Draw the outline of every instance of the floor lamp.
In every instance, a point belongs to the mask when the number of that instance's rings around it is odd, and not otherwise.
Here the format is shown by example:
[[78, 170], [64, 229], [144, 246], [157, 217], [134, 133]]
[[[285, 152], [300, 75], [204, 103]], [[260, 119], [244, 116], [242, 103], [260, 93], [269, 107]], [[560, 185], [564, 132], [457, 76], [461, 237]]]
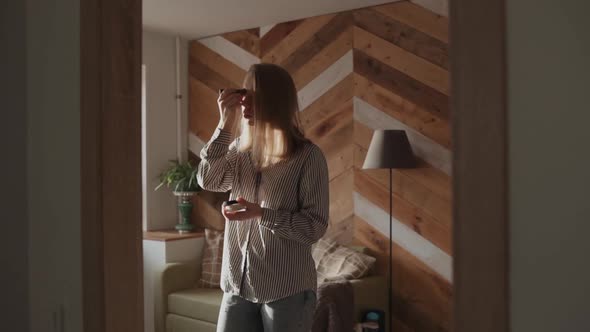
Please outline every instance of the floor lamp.
[[392, 288], [392, 249], [393, 245], [392, 236], [392, 209], [393, 205], [392, 192], [393, 183], [392, 174], [393, 169], [408, 168], [412, 168], [416, 167], [416, 162], [407, 136], [405, 130], [375, 130], [363, 165], [363, 169], [389, 169], [389, 214], [390, 218], [389, 223], [389, 266], [388, 273], [389, 295], [388, 300], [389, 320], [388, 325], [392, 331], [393, 311]]

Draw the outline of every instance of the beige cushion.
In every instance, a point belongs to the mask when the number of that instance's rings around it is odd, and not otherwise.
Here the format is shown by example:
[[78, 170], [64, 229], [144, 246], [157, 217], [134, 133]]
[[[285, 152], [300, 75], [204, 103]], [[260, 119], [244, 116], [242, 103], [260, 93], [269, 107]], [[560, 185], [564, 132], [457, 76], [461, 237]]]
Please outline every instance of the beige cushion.
[[201, 276], [199, 285], [202, 287], [219, 289], [220, 285], [220, 279], [222, 262], [223, 248], [223, 239], [224, 235], [223, 231], [219, 231], [211, 229], [205, 229], [205, 246], [203, 254], [202, 263]]
[[358, 279], [367, 275], [375, 262], [375, 258], [362, 253], [357, 250], [345, 247], [340, 245], [334, 241], [325, 239], [321, 239], [313, 246], [312, 255], [314, 259], [318, 275], [318, 283], [330, 281], [336, 281]]
[[208, 322], [216, 324], [218, 317], [223, 294], [222, 289], [200, 288], [195, 287], [170, 294], [168, 298], [168, 312], [174, 314]]

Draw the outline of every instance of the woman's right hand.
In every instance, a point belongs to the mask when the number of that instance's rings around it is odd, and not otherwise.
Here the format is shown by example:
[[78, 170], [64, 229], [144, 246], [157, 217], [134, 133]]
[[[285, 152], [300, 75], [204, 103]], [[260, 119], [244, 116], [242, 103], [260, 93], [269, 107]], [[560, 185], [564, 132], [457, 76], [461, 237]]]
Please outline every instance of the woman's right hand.
[[226, 89], [221, 93], [220, 93], [217, 101], [220, 114], [220, 121], [218, 127], [222, 129], [228, 130], [232, 128], [236, 120], [239, 113], [237, 110], [240, 108], [241, 104], [242, 94], [236, 93], [237, 89]]

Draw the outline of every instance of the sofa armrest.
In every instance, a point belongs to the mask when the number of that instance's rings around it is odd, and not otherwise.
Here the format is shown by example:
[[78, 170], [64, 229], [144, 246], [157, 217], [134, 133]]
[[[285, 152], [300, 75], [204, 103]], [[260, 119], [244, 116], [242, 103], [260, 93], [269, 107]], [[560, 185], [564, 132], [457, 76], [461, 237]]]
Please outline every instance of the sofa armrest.
[[160, 280], [159, 294], [156, 294], [155, 302], [156, 322], [156, 327], [157, 331], [165, 331], [165, 322], [168, 311], [168, 295], [174, 292], [193, 287], [200, 278], [201, 270], [201, 265], [193, 262], [188, 263], [168, 263], [161, 272], [158, 279]]
[[196, 264], [192, 262], [190, 263], [167, 263], [161, 274], [162, 292], [166, 296], [170, 293], [192, 287], [196, 283], [200, 276], [200, 264]]

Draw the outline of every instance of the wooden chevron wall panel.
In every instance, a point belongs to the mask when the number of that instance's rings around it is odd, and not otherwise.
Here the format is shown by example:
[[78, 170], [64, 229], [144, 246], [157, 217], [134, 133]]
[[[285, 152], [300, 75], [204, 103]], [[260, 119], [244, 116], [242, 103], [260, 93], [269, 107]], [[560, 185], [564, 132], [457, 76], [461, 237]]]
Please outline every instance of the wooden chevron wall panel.
[[409, 2], [408, 1], [354, 11], [353, 44], [354, 76], [354, 196], [355, 212], [354, 241], [370, 248], [379, 259], [379, 271], [386, 271], [389, 209], [389, 170], [362, 170], [361, 167], [374, 129], [402, 129], [406, 131], [419, 162], [418, 169], [393, 170], [393, 236], [394, 248], [393, 263], [395, 314], [394, 326], [415, 331], [449, 331], [451, 327], [452, 238], [451, 151], [450, 111], [449, 104], [450, 86], [448, 68], [448, 20]]
[[[330, 226], [327, 235], [344, 244], [354, 243], [366, 246], [378, 260], [376, 271], [387, 274], [389, 223], [389, 170], [362, 170], [362, 164], [374, 129], [405, 129], [419, 164], [416, 169], [393, 170], [393, 265], [395, 306], [393, 324], [400, 331], [450, 331], [452, 284], [451, 142], [449, 97], [450, 93], [447, 19], [415, 4], [405, 1], [379, 6], [315, 17], [248, 30], [233, 32], [192, 42], [190, 50], [190, 83], [189, 147], [195, 156], [210, 137], [217, 123], [216, 92], [218, 88], [239, 87], [246, 71], [251, 64], [259, 62], [277, 63], [287, 69], [293, 77], [298, 91], [301, 112], [300, 119], [307, 136], [322, 149], [328, 162], [330, 182]], [[200, 222], [205, 225], [205, 217], [199, 217]], [[209, 196], [207, 204], [215, 204]], [[206, 209], [209, 216], [215, 211]]]

